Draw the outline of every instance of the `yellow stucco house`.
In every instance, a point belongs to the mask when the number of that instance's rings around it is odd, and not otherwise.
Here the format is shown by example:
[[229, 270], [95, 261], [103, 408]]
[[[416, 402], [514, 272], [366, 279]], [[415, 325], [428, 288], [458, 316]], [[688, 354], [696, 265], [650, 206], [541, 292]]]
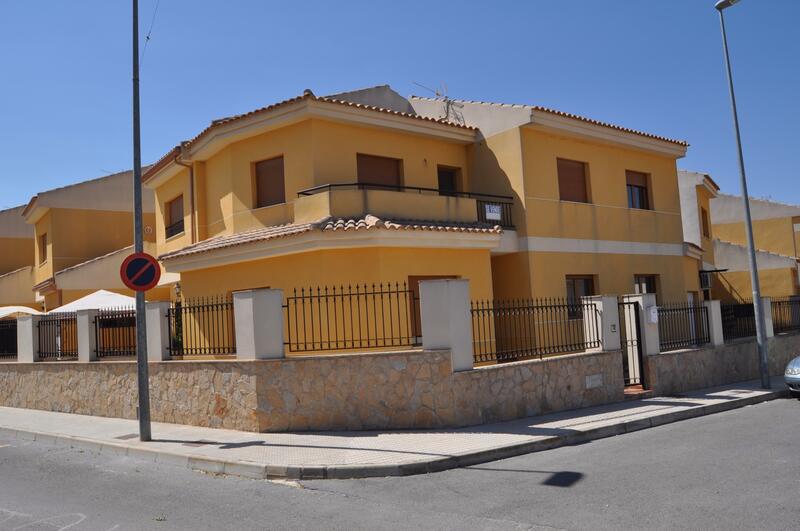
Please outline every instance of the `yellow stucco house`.
[[473, 298], [492, 298], [491, 255], [502, 251], [503, 235], [502, 222], [483, 219], [485, 203], [493, 205], [493, 212], [510, 206], [511, 198], [485, 197], [470, 164], [477, 133], [474, 128], [388, 108], [348, 101], [342, 97], [318, 97], [307, 91], [301, 96], [241, 115], [216, 121], [194, 138], [173, 149], [146, 172], [143, 182], [156, 193], [156, 244], [167, 272], [180, 273], [182, 293], [189, 298], [261, 287], [284, 288], [400, 282], [415, 285], [420, 278], [457, 277], [470, 279]]
[[[769, 200], [751, 198], [751, 210], [762, 294], [771, 297], [782, 297], [800, 295], [800, 207]], [[740, 300], [752, 298], [752, 291], [747, 254], [747, 247], [742, 200], [740, 196], [720, 194], [711, 203], [711, 223], [718, 255], [717, 266], [725, 271], [719, 274], [719, 283], [714, 296], [723, 300]]]
[[[540, 107], [403, 97], [384, 86], [325, 97], [311, 93], [241, 115], [215, 121], [194, 138], [177, 146], [152, 166], [142, 179], [156, 194], [156, 244], [166, 270], [181, 275], [181, 288], [187, 297], [223, 294], [255, 287], [295, 288], [306, 286], [416, 280], [434, 277], [469, 278], [473, 299], [562, 297], [576, 300], [583, 295], [655, 292], [663, 302], [700, 298], [700, 271], [714, 251], [708, 242], [693, 243], [684, 241], [676, 161], [686, 154], [687, 143]], [[717, 188], [697, 197], [705, 206]]]
[[[132, 205], [132, 175], [127, 171], [36, 194], [19, 214], [33, 233], [32, 279], [30, 289], [49, 311], [100, 289], [130, 294], [119, 279], [119, 268], [124, 255], [123, 251], [133, 243]], [[144, 205], [145, 238], [150, 241], [150, 249], [153, 253], [155, 214], [152, 194], [145, 194]], [[154, 297], [169, 297], [169, 287], [149, 294]]]
[[686, 153], [687, 143], [541, 107], [413, 97], [409, 100], [419, 114], [433, 118], [450, 114], [481, 131], [473, 149], [473, 182], [487, 192], [513, 196], [516, 231], [506, 248], [509, 252], [492, 256], [494, 291], [496, 297], [564, 297], [575, 300], [584, 295], [655, 292], [660, 301], [682, 301], [699, 296], [699, 266], [703, 254], [699, 247], [684, 243], [676, 163]]
[[683, 170], [679, 170], [678, 174], [681, 205], [681, 215], [684, 239], [687, 245], [700, 251], [700, 256], [697, 260], [687, 256], [684, 265], [688, 284], [694, 278], [700, 278], [700, 287], [705, 301], [713, 298], [712, 291], [715, 280], [721, 271], [716, 264], [714, 235], [710, 215], [710, 202], [719, 195], [719, 187], [709, 174]]
[[23, 306], [38, 307], [35, 295], [31, 288], [33, 283], [34, 246], [35, 236], [33, 228], [25, 223], [22, 217], [24, 206], [0, 211], [0, 259], [0, 306]]

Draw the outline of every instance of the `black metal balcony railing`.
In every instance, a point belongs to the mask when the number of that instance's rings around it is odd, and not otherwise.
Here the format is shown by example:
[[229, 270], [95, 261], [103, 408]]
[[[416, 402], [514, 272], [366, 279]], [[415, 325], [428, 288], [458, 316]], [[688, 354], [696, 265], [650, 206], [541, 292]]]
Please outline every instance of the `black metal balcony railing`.
[[168, 238], [175, 236], [184, 232], [184, 220], [182, 219], [177, 222], [170, 225], [165, 228], [165, 237]]
[[452, 191], [446, 191], [433, 188], [381, 184], [377, 183], [357, 182], [355, 183], [336, 183], [323, 185], [299, 191], [298, 198], [341, 189], [374, 190], [392, 191], [425, 195], [435, 195], [473, 199], [477, 200], [477, 219], [482, 222], [498, 224], [503, 228], [514, 229], [512, 214], [513, 204], [513, 197], [509, 196], [470, 192]]

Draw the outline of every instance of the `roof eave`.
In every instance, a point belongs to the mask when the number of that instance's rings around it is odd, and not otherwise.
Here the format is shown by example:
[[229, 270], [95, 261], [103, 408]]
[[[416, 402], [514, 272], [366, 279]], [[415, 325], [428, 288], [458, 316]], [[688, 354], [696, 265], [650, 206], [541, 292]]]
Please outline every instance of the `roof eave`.
[[600, 123], [594, 123], [578, 118], [533, 108], [531, 114], [531, 123], [526, 126], [566, 135], [591, 139], [670, 157], [677, 159], [685, 156], [688, 148], [688, 143], [658, 138], [643, 134], [613, 127]]

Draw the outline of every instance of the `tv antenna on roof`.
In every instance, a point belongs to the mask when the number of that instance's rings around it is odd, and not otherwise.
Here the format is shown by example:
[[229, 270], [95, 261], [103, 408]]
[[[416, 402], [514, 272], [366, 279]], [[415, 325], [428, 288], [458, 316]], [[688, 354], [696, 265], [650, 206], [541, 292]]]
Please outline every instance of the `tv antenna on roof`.
[[443, 81], [441, 84], [441, 89], [433, 89], [416, 82], [412, 83], [434, 94], [437, 99], [441, 99], [444, 105], [442, 119], [463, 125], [465, 124], [463, 116], [460, 110], [465, 106], [461, 103], [453, 100], [447, 95], [447, 86]]

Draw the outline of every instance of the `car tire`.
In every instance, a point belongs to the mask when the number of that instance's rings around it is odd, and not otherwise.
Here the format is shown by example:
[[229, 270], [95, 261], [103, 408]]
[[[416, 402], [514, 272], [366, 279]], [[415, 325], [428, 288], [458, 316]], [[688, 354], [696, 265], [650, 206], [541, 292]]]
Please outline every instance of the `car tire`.
[[800, 391], [789, 389], [789, 394], [791, 398], [793, 398], [800, 399]]

